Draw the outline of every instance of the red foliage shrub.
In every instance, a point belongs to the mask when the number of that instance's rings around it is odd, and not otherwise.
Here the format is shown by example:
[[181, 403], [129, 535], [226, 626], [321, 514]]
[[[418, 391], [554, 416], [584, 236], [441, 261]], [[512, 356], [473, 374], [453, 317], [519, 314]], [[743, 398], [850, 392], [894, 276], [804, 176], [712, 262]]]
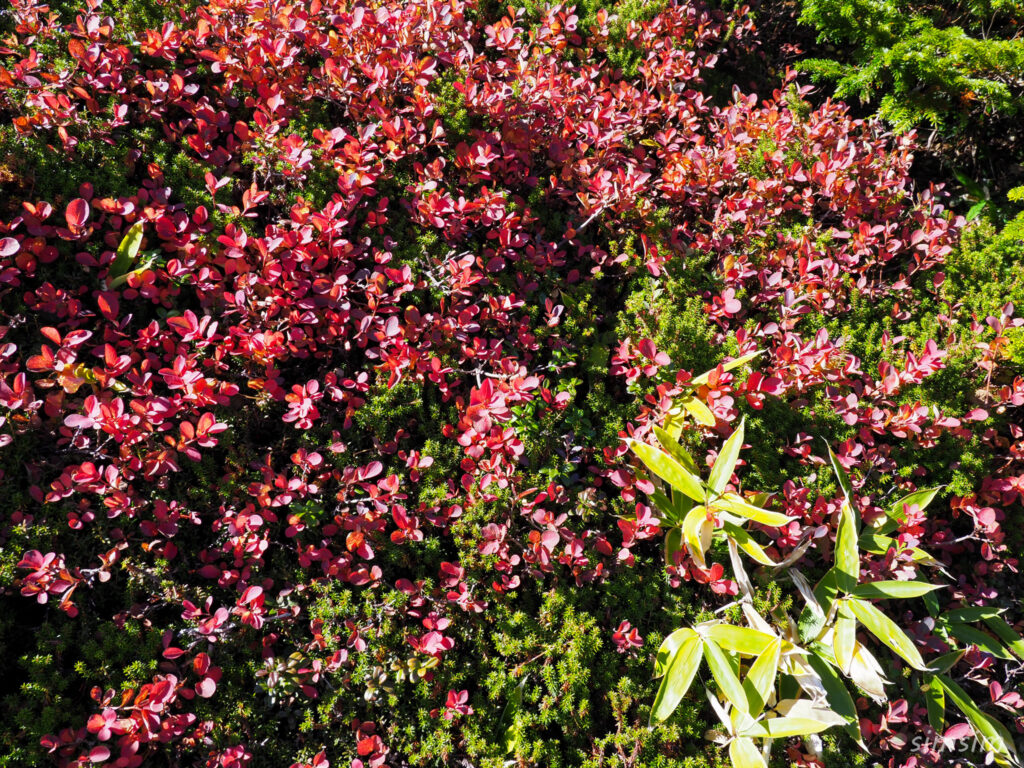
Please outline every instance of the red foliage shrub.
[[[603, 11], [587, 29], [570, 7], [490, 17], [478, 3], [211, 0], [138, 32], [93, 0], [67, 19], [34, 0], [14, 0], [12, 33], [0, 49], [0, 105], [21, 142], [43, 145], [63, 163], [128, 142], [123, 186], [103, 188], [81, 167], [71, 199], [25, 200], [0, 223], [0, 451], [20, 451], [3, 470], [29, 492], [1, 517], [0, 541], [19, 547], [15, 587], [42, 604], [52, 595], [68, 615], [103, 611], [120, 626], [142, 618], [167, 635], [150, 683], [96, 696], [96, 713], [43, 743], [61, 764], [143, 765], [152, 754], [201, 755], [209, 766], [244, 766], [258, 750], [243, 725], [221, 733], [203, 700], [222, 696], [221, 653], [274, 664], [296, 648], [304, 660], [275, 675], [308, 700], [338, 686], [357, 695], [386, 631], [400, 634], [436, 690], [433, 705], [456, 730], [488, 704], [443, 668], [487, 622], [490, 608], [535, 581], [585, 588], [627, 572], [661, 531], [617, 440], [601, 440], [595, 424], [628, 415], [627, 434], [640, 439], [683, 397], [694, 393], [714, 417], [697, 439], [727, 433], [742, 409], [789, 408], [795, 421], [775, 436], [794, 468], [776, 500], [798, 522], [774, 535], [775, 553], [785, 556], [812, 530], [825, 551], [838, 502], [804, 482], [822, 460], [806, 429], [836, 428], [839, 461], [856, 468], [862, 516], [878, 514], [876, 475], [897, 475], [908, 489], [921, 478], [898, 474], [905, 458], [949, 440], [982, 442], [1003, 464], [936, 519], [908, 515], [900, 543], [923, 539], [960, 578], [950, 597], [967, 605], [996, 599], [992, 576], [1016, 569], [1005, 543], [1005, 508], [1020, 502], [1021, 433], [987, 414], [1022, 405], [1020, 380], [1000, 382], [985, 410], [921, 401], [918, 387], [941, 372], [962, 335], [949, 317], [921, 347], [888, 336], [877, 369], [869, 371], [829, 325], [868, 301], [900, 318], [926, 301], [963, 222], [944, 208], [938, 190], [911, 190], [912, 137], [891, 138], [832, 102], [810, 109], [791, 80], [767, 99], [705, 83], [726, 38], [750, 35], [752, 24], [678, 3], [623, 33], [639, 61], [634, 75], [612, 65], [613, 32]], [[694, 388], [692, 363], [655, 336], [615, 335], [625, 292], [667, 280], [688, 268], [714, 341], [737, 354], [766, 349], [753, 375], [718, 370]], [[402, 606], [348, 615], [333, 636], [311, 619], [314, 586], [341, 582], [368, 596], [385, 584], [403, 596]], [[385, 715], [381, 725], [355, 720], [352, 765], [384, 765], [394, 730]], [[585, 371], [608, 387], [620, 414], [602, 413], [565, 382]], [[592, 441], [558, 443], [535, 425], [567, 424], [587, 407]], [[721, 570], [679, 561], [672, 575], [734, 595]], [[615, 615], [607, 619], [614, 650], [633, 653], [648, 631]], [[865, 565], [890, 579], [913, 570], [897, 551]], [[141, 224], [142, 246], [125, 262], [121, 243]], [[977, 362], [991, 374], [1001, 356], [986, 340]], [[104, 593], [113, 573], [144, 586]], [[998, 337], [1013, 322], [1010, 310], [991, 327]], [[411, 412], [401, 400], [413, 392], [427, 404]], [[922, 646], [937, 642], [921, 624]], [[41, 554], [46, 530], [55, 551]]]

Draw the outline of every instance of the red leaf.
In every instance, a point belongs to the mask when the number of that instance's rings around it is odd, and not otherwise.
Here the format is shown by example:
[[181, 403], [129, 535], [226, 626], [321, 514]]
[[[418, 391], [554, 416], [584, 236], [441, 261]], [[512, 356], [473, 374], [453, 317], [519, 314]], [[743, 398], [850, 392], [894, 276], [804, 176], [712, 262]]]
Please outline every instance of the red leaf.
[[65, 217], [69, 228], [73, 230], [81, 229], [89, 219], [90, 209], [88, 202], [81, 198], [77, 198], [69, 203], [65, 212]]
[[96, 763], [103, 762], [110, 758], [110, 750], [104, 746], [96, 746], [89, 753], [89, 758], [91, 762]]
[[216, 690], [216, 682], [210, 677], [204, 677], [195, 687], [196, 693], [203, 698], [208, 698], [212, 697]]

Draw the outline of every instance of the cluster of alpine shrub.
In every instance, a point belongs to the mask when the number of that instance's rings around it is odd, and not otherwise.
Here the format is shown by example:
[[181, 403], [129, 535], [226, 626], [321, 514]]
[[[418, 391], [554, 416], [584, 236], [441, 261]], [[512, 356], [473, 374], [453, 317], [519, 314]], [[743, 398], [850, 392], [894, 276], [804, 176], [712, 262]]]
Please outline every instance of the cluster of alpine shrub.
[[[817, 35], [819, 45], [798, 66], [817, 80], [833, 85], [836, 97], [867, 105], [898, 131], [926, 128], [927, 144], [940, 166], [991, 180], [1000, 194], [1022, 181], [1020, 117], [1024, 103], [1024, 2], [1017, 0], [800, 0], [798, 19]], [[786, 5], [768, 0], [767, 18], [777, 17]], [[968, 182], [967, 193], [974, 194]]]
[[[816, 105], [792, 75], [760, 95], [737, 88], [715, 64], [754, 39], [746, 8], [729, 15], [690, 2], [624, 3], [607, 10], [463, 0], [10, 0], [0, 22], [0, 766], [357, 767], [422, 765], [719, 766], [723, 744], [738, 768], [783, 760], [802, 766], [1012, 763], [1022, 726], [1019, 555], [1024, 545], [1024, 347], [1013, 297], [1024, 297], [1019, 221], [998, 233], [952, 214], [941, 190], [911, 183], [914, 135], [895, 138], [830, 101]], [[700, 674], [711, 699], [684, 693]]]

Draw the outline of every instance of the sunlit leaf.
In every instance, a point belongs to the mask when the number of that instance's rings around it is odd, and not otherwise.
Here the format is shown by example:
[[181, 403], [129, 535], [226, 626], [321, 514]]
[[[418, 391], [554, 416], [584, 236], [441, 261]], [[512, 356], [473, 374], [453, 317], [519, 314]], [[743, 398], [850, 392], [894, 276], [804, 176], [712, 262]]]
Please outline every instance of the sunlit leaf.
[[740, 516], [767, 526], [778, 527], [788, 523], [793, 519], [781, 513], [763, 509], [748, 503], [736, 494], [728, 493], [714, 501], [713, 506], [721, 508]]
[[[817, 721], [826, 725], [826, 727], [846, 725], [846, 718], [826, 706], [818, 700], [814, 700], [807, 698], [781, 700], [775, 706], [774, 711], [787, 718]], [[770, 726], [765, 727], [771, 732]]]
[[1015, 654], [1022, 659], [1024, 659], [1024, 641], [1016, 631], [1004, 620], [998, 616], [988, 616], [984, 618], [985, 623], [1003, 642]]
[[733, 576], [740, 594], [746, 598], [745, 602], [754, 600], [754, 588], [746, 569], [735, 540], [729, 536], [727, 540], [730, 562], [733, 572]]
[[869, 631], [915, 669], [924, 671], [928, 669], [912, 640], [887, 616], [872, 604], [856, 599], [850, 599], [845, 602], [849, 609], [864, 626]]
[[835, 573], [838, 587], [845, 592], [849, 592], [856, 587], [859, 577], [860, 560], [857, 542], [857, 535], [853, 509], [849, 503], [844, 502], [841, 507], [835, 550], [836, 571]]
[[662, 642], [656, 655], [655, 664], [655, 678], [660, 677], [666, 673], [669, 664], [671, 660], [675, 655], [677, 650], [688, 640], [698, 636], [691, 628], [682, 628], [676, 630], [668, 635]]
[[694, 460], [678, 441], [672, 437], [672, 435], [662, 428], [655, 426], [653, 430], [656, 437], [662, 448], [686, 469], [693, 474], [699, 476], [700, 472]]
[[711, 543], [714, 527], [712, 521], [708, 520], [707, 509], [701, 505], [697, 505], [686, 516], [683, 522], [682, 530], [683, 540], [691, 556], [701, 568], [706, 568], [705, 554]]
[[108, 269], [108, 281], [126, 275], [131, 269], [137, 257], [143, 238], [143, 222], [137, 222], [130, 228], [118, 247], [115, 258]]
[[721, 648], [713, 642], [705, 639], [704, 644], [704, 655], [712, 674], [718, 686], [727, 699], [736, 707], [741, 710], [749, 713], [749, 707], [743, 687], [732, 665]]
[[781, 642], [780, 638], [774, 638], [771, 642], [751, 664], [743, 681], [744, 688], [750, 708], [750, 714], [756, 715], [761, 712], [770, 699], [779, 671], [779, 665], [781, 649]]
[[866, 750], [860, 731], [858, 712], [856, 705], [845, 684], [833, 667], [825, 660], [812, 653], [807, 658], [809, 664], [819, 676], [826, 692], [826, 698], [831, 709], [846, 720], [847, 724], [844, 728], [865, 752]]
[[675, 554], [684, 548], [682, 528], [675, 527], [668, 530], [665, 535], [664, 546], [665, 563], [672, 566], [675, 562]]
[[741, 737], [732, 740], [729, 745], [729, 755], [733, 768], [767, 768], [767, 765], [760, 751], [751, 738]]
[[910, 507], [915, 505], [922, 511], [928, 507], [943, 487], [934, 487], [936, 488], [922, 489], [918, 490], [906, 495], [893, 504], [889, 510], [889, 516], [898, 521], [905, 520], [904, 506]]
[[941, 686], [948, 697], [965, 716], [987, 749], [995, 754], [1001, 763], [1014, 765], [1020, 765], [1011, 735], [1003, 725], [993, 718], [980, 710], [967, 693], [955, 682], [944, 675], [937, 675], [932, 679]]
[[724, 649], [747, 656], [757, 656], [763, 653], [772, 642], [776, 641], [776, 637], [753, 629], [724, 623], [712, 625], [704, 632], [705, 636]]
[[660, 449], [645, 443], [629, 440], [631, 450], [638, 456], [648, 469], [671, 486], [679, 490], [696, 501], [703, 501], [705, 495], [703, 485], [698, 477], [684, 468], [680, 463]]
[[851, 482], [846, 471], [842, 466], [834, 452], [829, 445], [828, 451], [831, 464], [835, 475], [842, 491], [848, 504], [852, 505], [853, 491]]
[[744, 438], [745, 428], [745, 420], [741, 419], [740, 424], [725, 442], [712, 467], [707, 486], [714, 495], [719, 495], [723, 493], [735, 469]]
[[[832, 568], [813, 590], [799, 570], [793, 569], [788, 572], [791, 579], [805, 601], [805, 606], [799, 615], [798, 628], [799, 636], [802, 642], [808, 642], [818, 637], [824, 629], [832, 601], [836, 594], [834, 568]], [[827, 579], [829, 583], [829, 588], [822, 588]]]
[[671, 499], [663, 493], [657, 490], [649, 495], [650, 500], [652, 501], [659, 514], [659, 518], [664, 524], [677, 526], [681, 524], [682, 518], [678, 513], [675, 505]]
[[972, 606], [968, 607], [950, 610], [943, 614], [940, 618], [946, 622], [971, 623], [1000, 616], [1002, 610], [995, 608], [983, 606]]
[[870, 696], [877, 702], [881, 702], [887, 699], [886, 685], [887, 681], [882, 674], [881, 668], [874, 656], [861, 644], [857, 642], [850, 668], [849, 677], [859, 688]]
[[755, 561], [764, 565], [775, 566], [776, 564], [767, 554], [763, 548], [754, 540], [746, 530], [741, 527], [727, 521], [724, 521], [722, 526], [727, 535], [731, 537], [743, 551]]
[[922, 689], [925, 696], [929, 725], [938, 732], [941, 733], [945, 727], [945, 693], [943, 687], [932, 680], [927, 684]]
[[794, 736], [804, 736], [818, 733], [833, 727], [834, 723], [816, 719], [799, 717], [781, 717], [764, 721], [765, 728], [773, 739]]
[[698, 398], [692, 397], [684, 397], [677, 400], [677, 405], [687, 412], [699, 424], [710, 427], [714, 427], [717, 423], [717, 419], [714, 414], [708, 406]]
[[845, 674], [849, 674], [850, 667], [856, 647], [856, 618], [841, 606], [837, 616], [833, 632], [833, 647], [836, 661], [841, 671]]
[[946, 673], [955, 666], [966, 653], [966, 649], [959, 649], [942, 655], [931, 660], [930, 665], [931, 671], [935, 673]]
[[[749, 362], [765, 352], [763, 350], [759, 350], [721, 364], [723, 371], [729, 371], [739, 367]], [[717, 369], [717, 367], [695, 377], [690, 381], [690, 385], [694, 387], [701, 386], [708, 383], [710, 377]]]
[[862, 599], [903, 599], [920, 597], [930, 592], [943, 588], [943, 585], [936, 585], [918, 581], [880, 581], [860, 584], [851, 592], [851, 596]]
[[976, 628], [965, 624], [953, 623], [948, 626], [951, 633], [962, 642], [976, 646], [982, 650], [1000, 659], [1009, 660], [1013, 658], [1012, 654], [1002, 646], [999, 641]]
[[[889, 549], [899, 549], [898, 541], [879, 532], [885, 529], [885, 526], [875, 531], [863, 531], [858, 540], [859, 549], [875, 554], [884, 555], [888, 553]], [[938, 569], [945, 573], [945, 569], [941, 563], [922, 549], [913, 547], [907, 548], [914, 562]]]
[[669, 717], [688, 690], [700, 665], [704, 644], [695, 634], [682, 642], [672, 655], [663, 680], [656, 695], [651, 714], [652, 721], [663, 721]]

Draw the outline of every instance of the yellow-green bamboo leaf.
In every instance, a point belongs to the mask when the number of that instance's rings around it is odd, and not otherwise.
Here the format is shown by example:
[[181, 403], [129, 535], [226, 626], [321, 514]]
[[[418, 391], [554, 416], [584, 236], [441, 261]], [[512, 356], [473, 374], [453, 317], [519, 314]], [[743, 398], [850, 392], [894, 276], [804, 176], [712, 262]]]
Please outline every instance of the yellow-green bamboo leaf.
[[928, 670], [917, 648], [909, 637], [887, 616], [872, 604], [856, 599], [849, 599], [844, 602], [865, 628], [914, 668], [920, 671]]
[[696, 501], [703, 501], [705, 497], [704, 487], [700, 479], [684, 467], [672, 457], [657, 447], [645, 443], [629, 440], [629, 444], [631, 449], [650, 471], [670, 485]]
[[725, 442], [712, 468], [707, 485], [712, 494], [719, 495], [723, 493], [735, 469], [743, 443], [745, 431], [745, 420], [741, 419], [739, 426]]
[[760, 751], [751, 738], [741, 737], [732, 740], [729, 744], [729, 755], [733, 768], [768, 768]]

